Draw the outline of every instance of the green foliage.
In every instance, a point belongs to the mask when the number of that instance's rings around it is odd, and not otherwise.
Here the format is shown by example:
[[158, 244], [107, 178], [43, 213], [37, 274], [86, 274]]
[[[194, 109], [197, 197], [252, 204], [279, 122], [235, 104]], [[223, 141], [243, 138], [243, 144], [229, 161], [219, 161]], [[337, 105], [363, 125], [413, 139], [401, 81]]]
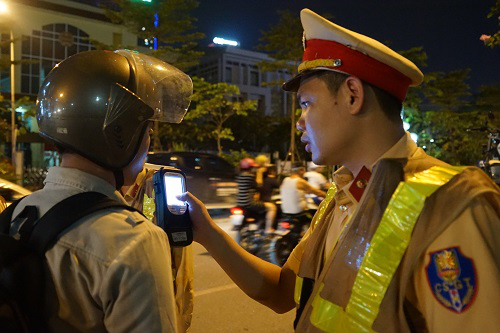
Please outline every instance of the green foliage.
[[[140, 38], [149, 39], [157, 38], [158, 42], [158, 50], [151, 50], [151, 55], [167, 62], [183, 70], [187, 69], [197, 64], [203, 53], [195, 50], [198, 41], [204, 37], [202, 33], [194, 31], [196, 19], [191, 16], [191, 11], [198, 7], [198, 1], [194, 0], [182, 0], [154, 1], [151, 3], [137, 2], [128, 0], [110, 0], [110, 4], [105, 7], [106, 14], [114, 23], [123, 25]], [[159, 24], [155, 27], [155, 13], [158, 17]]]
[[427, 153], [437, 158], [454, 165], [476, 165], [478, 160], [482, 159], [483, 154], [482, 147], [487, 141], [487, 136], [485, 132], [467, 131], [468, 128], [475, 128], [483, 126], [487, 118], [487, 113], [478, 111], [468, 112], [454, 112], [446, 110], [438, 111], [432, 111], [423, 113], [413, 110], [405, 110], [406, 119], [411, 125], [410, 131], [419, 135], [418, 144], [420, 147], [424, 147]]
[[228, 162], [235, 167], [239, 167], [239, 163], [242, 159], [247, 157], [251, 157], [250, 154], [243, 149], [238, 150], [232, 150], [231, 149], [229, 153], [224, 153], [220, 156], [226, 160]]
[[299, 16], [287, 10], [278, 12], [279, 16], [278, 23], [272, 27], [267, 31], [262, 31], [261, 43], [257, 48], [268, 53], [274, 60], [271, 62], [263, 62], [259, 63], [259, 67], [264, 71], [274, 71], [283, 69], [287, 70], [289, 74], [297, 74], [297, 68], [301, 61], [303, 53], [302, 36], [303, 31]]
[[[489, 18], [496, 17], [500, 27], [500, 0], [496, 0], [496, 2], [492, 7], [490, 12], [487, 17]], [[496, 45], [500, 45], [500, 31], [497, 31], [496, 33], [491, 36], [485, 41], [485, 45], [486, 45], [492, 48], [496, 46]]]
[[[22, 107], [25, 111], [22, 115], [16, 111], [16, 127], [18, 130], [18, 134], [24, 134], [31, 131], [28, 124], [28, 118], [35, 116], [35, 103], [29, 97], [25, 96], [15, 101], [15, 109]], [[0, 94], [0, 142], [10, 142], [11, 124], [11, 99], [6, 99]]]
[[201, 78], [193, 77], [194, 93], [192, 99], [194, 107], [186, 116], [186, 120], [201, 120], [206, 130], [206, 136], [216, 140], [218, 153], [222, 156], [222, 139], [234, 140], [233, 132], [230, 128], [226, 127], [226, 122], [234, 115], [247, 116], [249, 111], [255, 111], [257, 107], [257, 101], [251, 100], [245, 100], [241, 101], [239, 88], [235, 85], [224, 83], [210, 83]]
[[431, 77], [426, 83], [427, 90], [426, 92], [426, 96], [431, 103], [444, 110], [451, 111], [457, 111], [465, 104], [465, 99], [471, 95], [469, 86], [466, 82], [469, 77], [470, 69], [463, 69], [461, 70], [457, 70], [446, 73], [441, 72], [435, 73]]

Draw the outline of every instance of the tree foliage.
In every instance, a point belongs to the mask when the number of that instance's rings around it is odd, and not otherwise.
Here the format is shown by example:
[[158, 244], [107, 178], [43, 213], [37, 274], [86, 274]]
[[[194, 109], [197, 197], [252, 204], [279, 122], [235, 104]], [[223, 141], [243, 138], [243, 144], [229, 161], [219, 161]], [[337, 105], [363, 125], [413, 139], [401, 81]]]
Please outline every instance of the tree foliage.
[[[492, 48], [496, 46], [496, 45], [500, 45], [500, 30], [490, 36], [484, 35], [480, 38], [485, 41], [485, 45], [486, 45]], [[490, 18], [496, 18], [498, 22], [498, 23], [500, 27], [500, 0], [496, 0], [496, 2], [492, 7], [487, 17]]]
[[[259, 66], [263, 71], [270, 71], [285, 70], [292, 75], [296, 75], [298, 66], [301, 61], [303, 53], [302, 36], [303, 31], [300, 19], [297, 15], [287, 10], [278, 12], [279, 18], [278, 23], [270, 28], [268, 31], [262, 31], [261, 43], [257, 48], [268, 53], [273, 59], [273, 61], [265, 61], [260, 63]], [[271, 82], [271, 84], [280, 84], [283, 82]]]
[[[486, 132], [468, 131], [468, 129], [484, 126], [487, 118], [487, 111], [491, 110], [492, 105], [500, 105], [498, 94], [500, 88], [492, 86], [482, 87], [475, 99], [471, 99], [471, 93], [467, 81], [470, 72], [469, 68], [447, 72], [431, 72], [425, 74], [424, 82], [420, 86], [410, 88], [403, 108], [405, 121], [411, 124], [410, 131], [419, 135], [418, 145], [426, 150], [428, 154], [452, 164], [475, 165], [482, 157], [483, 145], [487, 140]], [[413, 61], [419, 68], [424, 69], [426, 65], [427, 55], [421, 47], [399, 52], [404, 56]]]
[[186, 149], [196, 149], [211, 150], [215, 147], [221, 156], [224, 149], [222, 140], [233, 141], [234, 137], [232, 128], [228, 125], [231, 118], [238, 116], [244, 118], [251, 112], [255, 112], [257, 105], [257, 101], [251, 100], [242, 100], [240, 94], [239, 88], [235, 85], [224, 83], [210, 83], [201, 78], [193, 77], [194, 93], [192, 99], [192, 104], [183, 122], [179, 124], [162, 124], [160, 129], [161, 135], [165, 138], [167, 147], [173, 148], [173, 144], [183, 143]]
[[[21, 114], [18, 112], [16, 112], [16, 127], [18, 131], [18, 134], [24, 134], [30, 131], [30, 127], [28, 123], [28, 119], [35, 116], [35, 102], [28, 97], [24, 96], [15, 101], [15, 109], [21, 107], [26, 111]], [[11, 130], [11, 112], [12, 108], [10, 99], [6, 99], [0, 94], [0, 142], [6, 142], [11, 140], [10, 136]]]
[[[154, 1], [148, 4], [139, 1], [121, 0], [110, 0], [110, 3], [105, 7], [106, 13], [113, 23], [124, 25], [131, 32], [135, 34], [140, 38], [152, 40], [156, 37], [158, 41], [158, 50], [151, 50], [151, 55], [163, 60], [183, 70], [191, 67], [197, 64], [203, 53], [196, 50], [197, 42], [205, 36], [201, 33], [195, 31], [195, 25], [196, 19], [190, 14], [198, 5], [198, 1], [194, 0], [182, 0]], [[156, 20], [159, 24], [154, 24]]]
[[239, 88], [235, 85], [224, 83], [210, 83], [201, 78], [194, 77], [193, 81], [195, 89], [192, 100], [195, 106], [186, 116], [186, 120], [202, 120], [208, 130], [206, 133], [209, 138], [215, 139], [219, 155], [222, 155], [223, 148], [222, 143], [223, 139], [234, 141], [233, 131], [225, 125], [229, 119], [236, 115], [243, 116], [247, 116], [249, 111], [255, 111], [257, 107], [257, 101], [253, 100], [241, 100]]

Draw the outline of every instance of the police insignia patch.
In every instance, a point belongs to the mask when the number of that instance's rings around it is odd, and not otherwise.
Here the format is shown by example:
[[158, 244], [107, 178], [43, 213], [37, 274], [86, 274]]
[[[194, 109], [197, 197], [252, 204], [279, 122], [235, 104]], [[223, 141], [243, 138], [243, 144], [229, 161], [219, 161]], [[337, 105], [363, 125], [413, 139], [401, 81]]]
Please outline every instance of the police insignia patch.
[[426, 269], [427, 277], [432, 291], [437, 300], [448, 309], [456, 313], [461, 313], [467, 310], [472, 304], [477, 293], [477, 278], [473, 260], [463, 255], [458, 247], [454, 247], [430, 253], [430, 261]]

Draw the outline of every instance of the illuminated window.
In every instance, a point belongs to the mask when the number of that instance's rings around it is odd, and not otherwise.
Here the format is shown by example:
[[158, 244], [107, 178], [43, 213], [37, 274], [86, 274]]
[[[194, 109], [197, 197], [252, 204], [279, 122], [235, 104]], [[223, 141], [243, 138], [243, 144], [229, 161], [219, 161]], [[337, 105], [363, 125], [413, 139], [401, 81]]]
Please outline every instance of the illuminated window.
[[42, 30], [33, 30], [32, 36], [23, 36], [22, 45], [22, 59], [31, 61], [34, 63], [21, 65], [21, 92], [27, 94], [36, 95], [45, 77], [55, 65], [64, 59], [79, 52], [93, 50], [96, 48], [89, 42], [89, 35], [82, 30], [68, 24], [59, 23], [42, 26]]

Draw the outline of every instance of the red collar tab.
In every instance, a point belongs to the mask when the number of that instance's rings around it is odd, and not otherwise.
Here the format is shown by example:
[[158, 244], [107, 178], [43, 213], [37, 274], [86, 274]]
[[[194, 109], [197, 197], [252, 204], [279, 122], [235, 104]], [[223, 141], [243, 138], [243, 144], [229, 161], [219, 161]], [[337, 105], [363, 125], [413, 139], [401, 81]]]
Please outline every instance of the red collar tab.
[[360, 201], [365, 189], [366, 188], [371, 177], [371, 173], [368, 168], [367, 168], [363, 166], [363, 167], [355, 178], [350, 187], [349, 186], [349, 191], [354, 198], [359, 202]]
[[335, 41], [316, 39], [311, 39], [306, 41], [305, 46], [306, 46], [303, 57], [303, 62], [315, 60], [339, 59], [341, 64], [334, 67], [322, 66], [318, 67], [326, 67], [355, 76], [390, 93], [401, 101], [405, 100], [405, 97], [412, 80], [395, 69], [371, 57]]

